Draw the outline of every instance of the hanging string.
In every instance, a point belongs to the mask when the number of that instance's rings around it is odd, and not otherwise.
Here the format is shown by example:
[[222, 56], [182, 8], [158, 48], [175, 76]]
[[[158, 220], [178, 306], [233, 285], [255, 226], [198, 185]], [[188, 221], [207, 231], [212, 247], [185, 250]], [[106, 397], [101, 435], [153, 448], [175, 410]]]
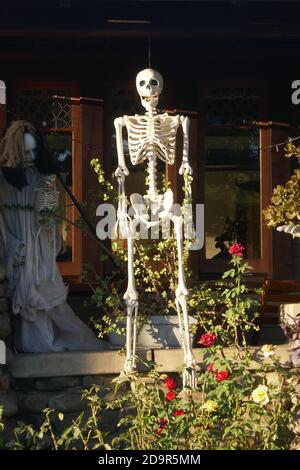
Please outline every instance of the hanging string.
[[148, 68], [151, 68], [151, 39], [149, 35], [148, 38]]
[[268, 146], [263, 148], [259, 148], [259, 150], [263, 150], [263, 151], [275, 148], [277, 152], [279, 151], [279, 147], [285, 146], [286, 144], [294, 142], [300, 140], [300, 136], [295, 136], [297, 137], [290, 138], [290, 137], [284, 141], [277, 143]]

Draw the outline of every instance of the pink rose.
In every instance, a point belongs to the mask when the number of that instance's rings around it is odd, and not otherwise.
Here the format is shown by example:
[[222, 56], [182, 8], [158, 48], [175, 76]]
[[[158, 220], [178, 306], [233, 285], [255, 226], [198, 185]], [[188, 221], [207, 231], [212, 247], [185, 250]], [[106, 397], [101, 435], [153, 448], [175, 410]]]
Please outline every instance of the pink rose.
[[216, 340], [216, 335], [213, 333], [205, 333], [203, 334], [202, 334], [198, 343], [199, 343], [207, 347], [213, 346]]
[[235, 244], [231, 245], [228, 251], [231, 255], [235, 255], [240, 257], [244, 257], [243, 256], [245, 250], [245, 247], [242, 245], [237, 243], [233, 243]]

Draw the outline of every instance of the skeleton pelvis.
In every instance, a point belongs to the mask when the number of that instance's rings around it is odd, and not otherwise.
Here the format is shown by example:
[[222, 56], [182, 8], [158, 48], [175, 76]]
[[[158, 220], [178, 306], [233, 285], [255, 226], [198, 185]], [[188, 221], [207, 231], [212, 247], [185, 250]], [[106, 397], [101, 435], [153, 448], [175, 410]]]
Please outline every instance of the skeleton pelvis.
[[[143, 196], [137, 193], [133, 193], [130, 197], [130, 200], [133, 208], [138, 219], [145, 223], [149, 227], [154, 226], [159, 224], [161, 219], [166, 219], [172, 208], [173, 204], [173, 193], [171, 189], [168, 189], [164, 194], [158, 195], [156, 201], [150, 201], [148, 196]], [[153, 217], [155, 220], [151, 220]]]

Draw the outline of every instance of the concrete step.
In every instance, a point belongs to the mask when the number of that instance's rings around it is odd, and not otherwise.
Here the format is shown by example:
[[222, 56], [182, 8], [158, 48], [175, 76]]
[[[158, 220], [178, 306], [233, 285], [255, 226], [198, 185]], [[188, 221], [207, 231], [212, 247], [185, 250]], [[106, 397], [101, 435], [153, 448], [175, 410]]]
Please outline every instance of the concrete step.
[[[32, 354], [19, 354], [14, 357], [10, 367], [12, 375], [16, 378], [33, 378], [77, 376], [100, 375], [118, 375], [124, 366], [124, 354], [121, 354], [117, 351], [104, 351], [102, 352], [75, 352]], [[181, 349], [177, 348], [175, 349], [163, 349], [138, 351], [138, 354], [142, 361], [154, 361], [157, 365], [158, 372], [177, 372], [182, 369], [183, 361], [183, 353]], [[265, 358], [259, 346], [251, 348], [252, 358], [250, 369], [254, 370], [259, 368], [264, 364], [270, 362], [270, 358]], [[291, 367], [289, 347], [287, 344], [276, 345], [275, 353], [284, 367]], [[208, 351], [204, 348], [194, 349], [195, 358], [199, 370], [206, 370], [204, 359]], [[235, 356], [232, 348], [224, 348], [222, 351], [226, 359], [231, 359]], [[147, 372], [147, 366], [139, 361], [138, 372]]]
[[[103, 351], [99, 352], [68, 352], [25, 354], [17, 354], [10, 365], [10, 370], [13, 376], [17, 378], [40, 378], [45, 377], [94, 375], [119, 374], [124, 365], [124, 354], [121, 354], [117, 351]], [[139, 351], [138, 356], [143, 360], [149, 361], [153, 358], [151, 351]], [[139, 371], [147, 371], [147, 368], [141, 363], [139, 363]]]

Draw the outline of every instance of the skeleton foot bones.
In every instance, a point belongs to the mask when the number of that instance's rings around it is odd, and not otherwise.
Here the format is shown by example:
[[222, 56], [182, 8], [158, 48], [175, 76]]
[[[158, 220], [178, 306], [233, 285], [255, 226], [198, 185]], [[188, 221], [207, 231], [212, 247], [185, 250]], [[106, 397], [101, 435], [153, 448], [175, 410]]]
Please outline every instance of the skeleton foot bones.
[[[117, 226], [122, 237], [127, 239], [128, 255], [128, 285], [124, 298], [127, 310], [126, 341], [126, 358], [122, 374], [129, 374], [136, 369], [136, 347], [138, 304], [138, 293], [135, 286], [134, 267], [134, 241], [137, 224], [143, 224], [148, 228], [152, 226], [161, 224], [168, 220], [173, 221], [175, 237], [177, 241], [178, 263], [178, 286], [176, 292], [176, 306], [180, 326], [184, 356], [183, 387], [196, 388], [197, 384], [196, 380], [195, 361], [192, 350], [189, 328], [188, 310], [187, 306], [188, 290], [185, 284], [183, 265], [183, 244], [181, 232], [181, 216], [177, 216], [172, 212], [173, 200], [173, 194], [170, 189], [163, 193], [159, 192], [157, 185], [157, 159], [168, 165], [173, 165], [175, 161], [176, 140], [178, 127], [182, 125], [183, 135], [183, 149], [182, 162], [179, 173], [185, 177], [192, 174], [192, 169], [188, 161], [189, 145], [188, 131], [190, 118], [177, 115], [172, 117], [166, 113], [159, 114], [156, 109], [159, 97], [163, 88], [163, 77], [153, 69], [145, 69], [136, 76], [136, 86], [142, 104], [146, 111], [144, 115], [124, 116], [115, 119], [116, 139], [118, 159], [118, 167], [115, 173], [118, 183], [119, 198], [117, 216]], [[132, 194], [130, 200], [134, 210], [134, 218], [130, 217], [127, 212], [127, 198], [125, 192], [125, 179], [129, 174], [125, 161], [122, 131], [125, 126], [127, 131], [129, 154], [132, 165], [137, 165], [147, 160], [148, 190], [146, 195]], [[149, 211], [158, 217], [156, 221], [149, 221]]]

